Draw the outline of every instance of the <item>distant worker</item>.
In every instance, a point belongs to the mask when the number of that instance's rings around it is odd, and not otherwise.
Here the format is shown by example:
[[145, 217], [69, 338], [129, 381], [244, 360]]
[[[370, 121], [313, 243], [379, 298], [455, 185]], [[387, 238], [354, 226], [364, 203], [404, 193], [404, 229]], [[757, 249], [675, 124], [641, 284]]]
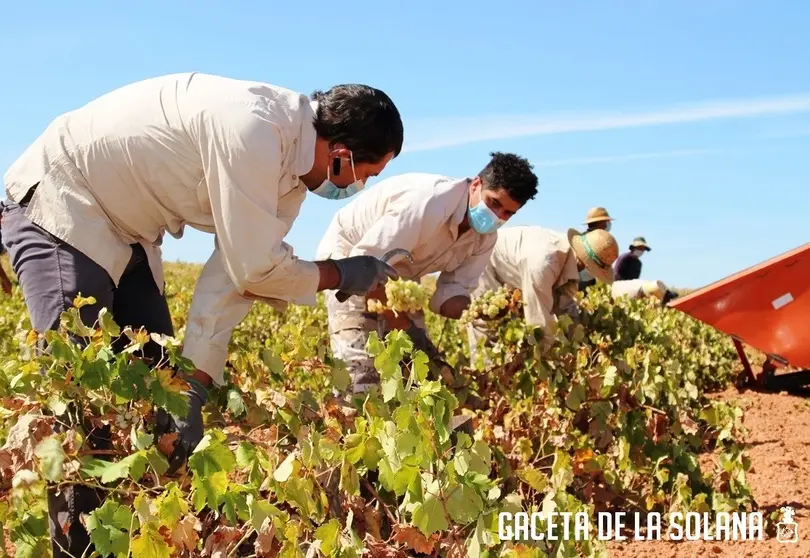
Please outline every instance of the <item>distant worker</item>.
[[[499, 230], [496, 244], [489, 261], [473, 294], [473, 299], [480, 297], [486, 292], [506, 286], [511, 289], [521, 289], [524, 320], [531, 326], [540, 327], [550, 336], [557, 316], [567, 314], [577, 321], [579, 314], [575, 299], [580, 270], [587, 269], [594, 279], [610, 285], [613, 281], [612, 265], [618, 254], [618, 245], [614, 237], [605, 230], [597, 229], [582, 234], [572, 228], [565, 234], [537, 226], [518, 226]], [[478, 320], [467, 326], [472, 362], [479, 342], [488, 342], [492, 331], [486, 321]]]
[[644, 253], [651, 250], [644, 237], [636, 237], [630, 245], [629, 251], [621, 255], [615, 262], [614, 267], [615, 280], [618, 281], [637, 279], [641, 276], [642, 263], [640, 259]]
[[[402, 278], [417, 281], [426, 275], [439, 272], [436, 288], [429, 303], [430, 311], [450, 319], [458, 319], [469, 305], [471, 297], [496, 241], [496, 230], [536, 195], [538, 180], [527, 160], [510, 153], [491, 153], [492, 158], [476, 176], [461, 179], [432, 174], [410, 173], [389, 178], [364, 192], [336, 213], [317, 250], [317, 257], [336, 259], [363, 256], [380, 257], [388, 251], [397, 248], [408, 250], [414, 259], [411, 263], [401, 256], [392, 258], [391, 264]], [[335, 290], [325, 293], [332, 353], [347, 364], [352, 380], [352, 393], [360, 394], [379, 384], [380, 379], [372, 358], [365, 349], [371, 330], [384, 334], [393, 329], [405, 330], [417, 349], [424, 351], [433, 362], [442, 361], [438, 350], [428, 338], [423, 313], [400, 313], [396, 317], [390, 311], [381, 316], [367, 312], [367, 299], [376, 299], [385, 302], [385, 290], [382, 286], [372, 293], [349, 297], [344, 303], [337, 300]]]
[[654, 297], [660, 300], [664, 305], [678, 296], [676, 292], [672, 291], [661, 280], [644, 280], [640, 279], [642, 263], [640, 259], [644, 252], [651, 250], [643, 237], [636, 237], [630, 245], [630, 251], [624, 254], [617, 259], [614, 270], [615, 280], [611, 287], [611, 293], [614, 299], [623, 296], [628, 296], [632, 298]]
[[[594, 207], [588, 211], [584, 224], [588, 227], [585, 232], [589, 232], [595, 230], [604, 230], [610, 232], [613, 219], [604, 207]], [[589, 274], [587, 268], [583, 268], [580, 272], [579, 277], [579, 283], [578, 287], [580, 291], [585, 291], [590, 287], [596, 284], [596, 279]]]
[[594, 207], [588, 211], [584, 224], [588, 226], [586, 232], [599, 229], [610, 231], [611, 229], [613, 219], [604, 207]]

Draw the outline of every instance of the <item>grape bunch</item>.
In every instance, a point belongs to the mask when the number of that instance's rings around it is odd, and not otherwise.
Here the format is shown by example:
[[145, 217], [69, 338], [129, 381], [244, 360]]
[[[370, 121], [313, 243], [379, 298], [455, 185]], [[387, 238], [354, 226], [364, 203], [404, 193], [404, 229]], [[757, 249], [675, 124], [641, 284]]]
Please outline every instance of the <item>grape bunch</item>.
[[401, 312], [412, 313], [423, 311], [424, 308], [428, 306], [430, 295], [423, 285], [417, 282], [405, 279], [400, 279], [396, 280], [389, 280], [386, 284], [385, 289], [387, 302], [384, 304], [379, 300], [370, 298], [367, 302], [367, 308], [369, 312], [380, 314], [390, 309], [396, 315]]
[[505, 285], [496, 290], [491, 290], [486, 292], [481, 296], [471, 301], [470, 305], [463, 313], [459, 321], [461, 325], [465, 325], [479, 318], [488, 319], [494, 319], [505, 309], [511, 310], [515, 308], [520, 299], [520, 291], [517, 289], [511, 289]]
[[122, 414], [116, 414], [116, 423], [119, 428], [124, 429], [137, 422], [139, 418], [137, 410], [133, 409], [129, 409]]

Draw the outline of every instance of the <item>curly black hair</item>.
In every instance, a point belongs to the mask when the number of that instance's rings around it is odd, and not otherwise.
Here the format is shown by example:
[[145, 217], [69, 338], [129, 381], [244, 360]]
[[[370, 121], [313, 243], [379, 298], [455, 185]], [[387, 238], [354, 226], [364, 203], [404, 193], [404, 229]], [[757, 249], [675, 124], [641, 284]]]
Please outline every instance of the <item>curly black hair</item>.
[[511, 153], [490, 152], [491, 159], [487, 166], [478, 174], [484, 188], [494, 190], [504, 189], [514, 201], [522, 205], [536, 196], [538, 184], [538, 179], [532, 170], [533, 166], [524, 158]]
[[333, 144], [341, 143], [351, 150], [355, 162], [376, 163], [380, 161], [389, 153], [393, 152], [395, 157], [399, 155], [402, 149], [404, 138], [404, 127], [399, 111], [389, 96], [381, 90], [363, 84], [345, 84], [335, 86], [325, 92], [319, 90], [312, 93], [311, 99], [318, 102], [314, 123], [317, 135]]

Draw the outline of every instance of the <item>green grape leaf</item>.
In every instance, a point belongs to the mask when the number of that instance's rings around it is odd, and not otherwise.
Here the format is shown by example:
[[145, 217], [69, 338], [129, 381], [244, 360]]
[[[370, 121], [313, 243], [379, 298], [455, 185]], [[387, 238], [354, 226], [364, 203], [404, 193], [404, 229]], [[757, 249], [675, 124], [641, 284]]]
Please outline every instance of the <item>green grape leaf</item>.
[[36, 447], [35, 453], [40, 463], [40, 470], [44, 478], [53, 482], [59, 482], [63, 476], [63, 465], [67, 457], [58, 438], [54, 436], [50, 436], [39, 443]]
[[222, 498], [226, 494], [229, 483], [226, 471], [217, 471], [205, 476], [195, 475], [192, 481], [192, 502], [196, 512], [200, 512], [207, 506], [212, 509], [217, 509]]
[[247, 406], [240, 392], [235, 389], [230, 389], [227, 395], [228, 401], [227, 408], [234, 418], [247, 414]]
[[205, 477], [221, 471], [229, 473], [233, 470], [236, 464], [236, 458], [233, 452], [223, 443], [225, 438], [221, 431], [208, 431], [196, 448], [189, 459], [189, 469], [196, 475]]
[[424, 502], [417, 504], [413, 511], [412, 518], [413, 522], [427, 538], [434, 533], [448, 529], [449, 525], [447, 521], [441, 501], [434, 495], [430, 495], [425, 498]]
[[112, 555], [116, 558], [124, 558], [128, 556], [129, 550], [130, 529], [137, 527], [137, 523], [133, 523], [133, 515], [130, 509], [117, 503], [111, 499], [107, 499], [102, 506], [89, 513], [86, 520], [86, 528], [90, 536], [90, 540], [102, 556]]
[[141, 534], [132, 540], [132, 555], [141, 558], [171, 558], [172, 551], [172, 547], [168, 545], [160, 533], [151, 528], [141, 529]]

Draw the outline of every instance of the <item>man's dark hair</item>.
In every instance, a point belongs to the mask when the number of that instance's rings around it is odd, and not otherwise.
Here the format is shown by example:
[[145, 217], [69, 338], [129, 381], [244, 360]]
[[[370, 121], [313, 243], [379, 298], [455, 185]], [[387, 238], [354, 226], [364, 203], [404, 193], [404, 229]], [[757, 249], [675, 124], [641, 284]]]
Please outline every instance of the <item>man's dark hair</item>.
[[345, 84], [335, 86], [325, 92], [319, 91], [312, 92], [311, 99], [318, 102], [314, 123], [315, 129], [319, 137], [328, 141], [332, 144], [341, 143], [351, 150], [355, 162], [376, 163], [382, 160], [388, 153], [393, 152], [395, 157], [399, 155], [402, 149], [404, 138], [404, 128], [399, 111], [389, 96], [382, 91], [362, 84]]
[[494, 152], [489, 154], [492, 158], [488, 165], [478, 174], [484, 188], [493, 190], [504, 189], [513, 200], [522, 205], [534, 198], [537, 192], [538, 179], [533, 171], [533, 167], [525, 158], [509, 153]]

